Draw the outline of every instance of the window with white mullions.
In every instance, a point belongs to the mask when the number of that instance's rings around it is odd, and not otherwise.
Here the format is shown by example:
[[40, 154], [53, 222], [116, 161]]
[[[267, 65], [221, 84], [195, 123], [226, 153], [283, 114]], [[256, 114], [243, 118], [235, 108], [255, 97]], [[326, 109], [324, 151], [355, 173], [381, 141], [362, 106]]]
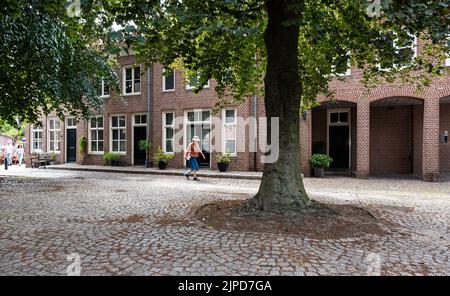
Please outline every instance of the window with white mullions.
[[237, 124], [236, 111], [235, 109], [225, 109], [224, 112], [223, 136], [223, 143], [224, 145], [223, 150], [225, 153], [229, 153], [232, 155], [236, 155], [236, 128]]
[[90, 129], [89, 138], [89, 152], [94, 154], [97, 153], [103, 153], [104, 147], [104, 131], [103, 116], [99, 115], [100, 116], [95, 116], [90, 119], [89, 124], [89, 131]]
[[174, 91], [175, 89], [175, 71], [172, 69], [163, 69], [163, 91], [165, 92], [170, 91]]
[[31, 131], [32, 152], [42, 152], [43, 146], [43, 132], [42, 128], [37, 126], [33, 125]]
[[125, 66], [123, 72], [123, 82], [124, 94], [140, 94], [141, 90], [141, 79], [140, 66], [132, 67], [134, 66]]
[[392, 63], [392, 64], [387, 61], [380, 61], [378, 66], [379, 70], [384, 71], [388, 71], [392, 69], [398, 69], [400, 70], [406, 67], [408, 67], [417, 56], [417, 36], [408, 33], [409, 39], [405, 40], [403, 44], [400, 44], [399, 38], [396, 37], [399, 36], [395, 33], [392, 33], [392, 35], [386, 38], [392, 38], [393, 45], [395, 54], [400, 61], [397, 63]]
[[113, 152], [126, 153], [126, 116], [122, 115], [124, 116], [118, 115], [120, 116], [112, 116], [111, 119], [111, 149], [109, 149]]
[[60, 119], [58, 118], [50, 118], [48, 122], [48, 152], [60, 152]]
[[[194, 75], [192, 76], [188, 76], [186, 80], [186, 89], [193, 89], [197, 87], [199, 83], [200, 76], [198, 75]], [[210, 86], [210, 81], [208, 80], [206, 85], [203, 86], [203, 88], [209, 88]]]
[[164, 113], [163, 114], [163, 151], [167, 153], [173, 153], [174, 151], [174, 133], [175, 125], [174, 121], [175, 121], [173, 112], [166, 112]]
[[104, 98], [109, 97], [110, 93], [110, 88], [107, 82], [102, 78], [101, 87], [101, 91], [100, 96]]

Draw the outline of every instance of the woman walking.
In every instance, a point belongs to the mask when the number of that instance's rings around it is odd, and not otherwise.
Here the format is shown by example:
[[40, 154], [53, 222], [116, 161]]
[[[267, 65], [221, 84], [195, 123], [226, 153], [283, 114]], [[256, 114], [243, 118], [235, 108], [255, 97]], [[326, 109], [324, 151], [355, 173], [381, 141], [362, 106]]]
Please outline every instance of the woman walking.
[[18, 156], [19, 166], [22, 166], [24, 153], [24, 149], [22, 145], [19, 145], [16, 151], [16, 152]]
[[199, 168], [198, 161], [199, 156], [200, 156], [204, 159], [206, 158], [205, 157], [200, 148], [199, 144], [200, 140], [198, 136], [194, 136], [191, 142], [188, 146], [184, 155], [185, 159], [189, 161], [190, 170], [186, 173], [184, 175], [189, 181], [189, 176], [192, 171], [194, 177], [193, 180], [198, 181], [197, 172]]

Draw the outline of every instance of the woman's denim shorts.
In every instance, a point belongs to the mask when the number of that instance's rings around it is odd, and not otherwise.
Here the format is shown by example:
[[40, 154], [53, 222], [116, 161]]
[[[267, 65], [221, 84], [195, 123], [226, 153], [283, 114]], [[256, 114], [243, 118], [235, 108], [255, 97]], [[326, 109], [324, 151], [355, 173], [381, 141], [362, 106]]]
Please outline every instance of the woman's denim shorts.
[[191, 170], [196, 171], [200, 170], [199, 169], [198, 161], [197, 157], [191, 157], [189, 160], [189, 162]]

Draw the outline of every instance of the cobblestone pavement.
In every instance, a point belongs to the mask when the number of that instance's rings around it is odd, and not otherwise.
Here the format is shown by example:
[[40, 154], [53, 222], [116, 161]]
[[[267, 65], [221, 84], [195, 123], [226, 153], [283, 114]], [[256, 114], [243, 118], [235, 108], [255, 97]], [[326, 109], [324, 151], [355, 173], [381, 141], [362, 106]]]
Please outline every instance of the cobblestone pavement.
[[396, 275], [450, 275], [450, 230], [450, 183], [432, 184], [414, 180], [391, 180], [385, 179], [363, 180], [337, 177], [324, 179], [306, 179], [305, 184], [311, 196], [317, 200], [367, 205], [375, 216], [397, 223], [390, 234], [385, 236], [367, 235], [359, 237], [329, 240], [317, 240], [304, 237], [261, 233], [242, 233], [218, 230], [200, 226], [189, 219], [195, 207], [215, 200], [248, 198], [256, 192], [259, 181], [204, 178], [199, 182], [171, 176], [151, 176], [124, 174], [38, 170], [20, 170], [0, 171], [0, 275], [64, 275], [78, 255], [81, 263], [81, 275], [364, 275], [369, 274]]

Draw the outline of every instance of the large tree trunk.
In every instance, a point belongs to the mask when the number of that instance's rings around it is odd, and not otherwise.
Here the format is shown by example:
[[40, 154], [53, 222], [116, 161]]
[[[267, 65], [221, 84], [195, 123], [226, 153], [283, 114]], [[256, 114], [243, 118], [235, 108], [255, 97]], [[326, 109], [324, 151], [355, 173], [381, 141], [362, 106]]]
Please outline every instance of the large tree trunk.
[[[286, 22], [295, 16], [293, 12], [288, 12], [288, 6], [294, 2], [298, 4], [302, 1], [268, 0], [266, 6], [268, 17], [268, 24], [265, 34], [265, 43], [267, 51], [267, 70], [265, 78], [265, 103], [266, 115], [270, 124], [270, 118], [279, 117], [279, 159], [274, 163], [265, 163], [264, 172], [258, 193], [247, 203], [247, 207], [261, 211], [281, 213], [294, 212], [299, 212], [310, 206], [311, 202], [306, 193], [300, 171], [299, 155], [300, 151], [299, 138], [299, 120], [301, 87], [298, 69], [298, 48], [299, 28], [296, 24], [286, 25]], [[268, 135], [272, 127], [268, 123]]]

